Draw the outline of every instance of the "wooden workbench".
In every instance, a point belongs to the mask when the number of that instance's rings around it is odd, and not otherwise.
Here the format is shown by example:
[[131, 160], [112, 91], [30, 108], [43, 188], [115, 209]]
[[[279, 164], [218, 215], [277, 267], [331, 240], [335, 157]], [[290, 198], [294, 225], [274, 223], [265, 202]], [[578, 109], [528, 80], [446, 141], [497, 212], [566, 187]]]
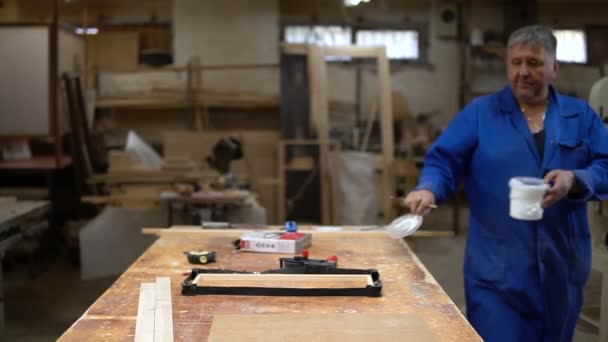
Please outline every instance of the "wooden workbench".
[[17, 201], [16, 198], [6, 197], [0, 197], [0, 341], [3, 341], [5, 336], [4, 307], [3, 278], [3, 259], [6, 252], [18, 242], [27, 234], [32, 234], [48, 228], [48, 221], [49, 201]]
[[286, 255], [234, 251], [232, 244], [244, 231], [240, 230], [205, 230], [199, 229], [195, 231], [166, 229], [162, 231], [161, 236], [61, 337], [60, 341], [130, 341], [134, 339], [140, 284], [154, 282], [157, 276], [171, 276], [173, 327], [175, 341], [207, 341], [214, 317], [218, 314], [273, 314], [288, 313], [311, 314], [392, 313], [407, 313], [416, 315], [424, 321], [438, 341], [482, 341], [454, 304], [403, 240], [392, 240], [382, 231], [367, 231], [313, 232], [310, 258], [324, 258], [330, 255], [337, 255], [340, 268], [375, 268], [379, 270], [383, 286], [383, 296], [378, 298], [366, 297], [280, 297], [204, 295], [191, 297], [180, 295], [181, 283], [186, 277], [182, 274], [191, 268], [184, 255], [183, 251], [204, 249], [217, 251], [218, 261], [208, 267], [252, 271], [262, 271], [279, 267], [278, 258]]

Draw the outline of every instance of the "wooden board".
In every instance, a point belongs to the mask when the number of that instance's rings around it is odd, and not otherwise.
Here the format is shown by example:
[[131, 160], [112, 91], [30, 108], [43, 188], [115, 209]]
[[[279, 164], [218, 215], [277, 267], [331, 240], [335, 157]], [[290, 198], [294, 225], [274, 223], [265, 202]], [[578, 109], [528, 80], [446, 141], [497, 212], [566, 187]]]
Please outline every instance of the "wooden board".
[[286, 341], [295, 342], [385, 342], [405, 341], [428, 342], [437, 340], [433, 333], [421, 318], [414, 314], [386, 313], [373, 313], [303, 314], [250, 314], [246, 315], [232, 314], [222, 314], [214, 317], [208, 342], [230, 342], [251, 341], [282, 342]]
[[156, 288], [156, 283], [142, 283], [140, 289], [140, 293], [137, 316], [137, 320], [135, 334], [135, 342], [149, 342], [153, 341], [154, 335], [155, 308]]
[[155, 302], [154, 338], [154, 342], [173, 342], [174, 338], [173, 327], [171, 289], [171, 278], [167, 277], [156, 277]]
[[[390, 68], [385, 47], [361, 47], [353, 46], [325, 47], [313, 45], [306, 46], [308, 58], [308, 72], [310, 87], [310, 125], [320, 140], [328, 140], [331, 127], [329, 116], [327, 65], [325, 58], [329, 56], [346, 56], [356, 58], [377, 58], [379, 88], [378, 86], [379, 107], [381, 126], [383, 163], [382, 172], [382, 210], [385, 223], [389, 222], [395, 218], [393, 203], [388, 198], [394, 193], [395, 184], [393, 171], [394, 153], [393, 114], [391, 95]], [[338, 212], [340, 199], [332, 197], [333, 184], [339, 181], [336, 176], [331, 174], [327, 165], [329, 151], [328, 146], [321, 144], [320, 149], [320, 154], [322, 213], [322, 222], [327, 225], [332, 212]], [[282, 47], [286, 53], [300, 53], [302, 48], [298, 46], [295, 51], [289, 49], [287, 44]], [[341, 222], [330, 222], [338, 225]]]
[[2, 107], [2, 114], [0, 118], [0, 135], [5, 136], [34, 135], [45, 136], [51, 134], [51, 125], [49, 99], [50, 93], [49, 78], [49, 27], [43, 26], [22, 27], [18, 26], [2, 26], [0, 30], [0, 73], [0, 103]]
[[343, 268], [378, 268], [383, 285], [383, 296], [378, 298], [360, 297], [340, 297], [234, 296], [222, 295], [180, 296], [180, 284], [186, 277], [184, 273], [192, 268], [182, 251], [201, 249], [216, 251], [217, 261], [205, 267], [225, 268], [258, 272], [280, 267], [278, 259], [286, 254], [252, 253], [235, 251], [232, 242], [241, 236], [241, 232], [227, 229], [221, 232], [188, 234], [163, 235], [88, 309], [84, 315], [65, 332], [60, 341], [87, 341], [103, 339], [110, 342], [132, 340], [134, 336], [139, 295], [139, 284], [155, 281], [157, 276], [171, 277], [174, 331], [175, 341], [208, 341], [214, 317], [223, 314], [280, 314], [307, 313], [312, 315], [353, 313], [372, 314], [389, 313], [412, 314], [417, 315], [440, 341], [482, 341], [454, 304], [406, 244], [401, 241], [388, 238], [386, 234], [371, 238], [367, 233], [344, 235], [319, 234], [313, 231], [310, 257], [317, 259], [325, 258], [330, 255], [337, 255], [339, 266]]
[[113, 70], [133, 70], [137, 68], [139, 63], [139, 34], [136, 32], [112, 32], [108, 33], [102, 33], [87, 37], [87, 44], [88, 48], [87, 55], [90, 67], [95, 68], [105, 68]]
[[192, 281], [199, 286], [228, 287], [234, 286], [243, 287], [288, 288], [364, 288], [369, 285], [374, 285], [370, 275], [321, 275], [299, 274], [200, 274]]

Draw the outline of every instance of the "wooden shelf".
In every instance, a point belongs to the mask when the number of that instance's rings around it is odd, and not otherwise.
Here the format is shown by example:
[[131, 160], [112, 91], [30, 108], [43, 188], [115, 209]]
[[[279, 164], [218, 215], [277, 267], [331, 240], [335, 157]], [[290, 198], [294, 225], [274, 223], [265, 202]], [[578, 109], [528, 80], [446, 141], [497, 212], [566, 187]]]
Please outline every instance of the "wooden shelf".
[[[96, 109], [138, 108], [157, 109], [177, 109], [188, 108], [189, 104], [185, 96], [169, 96], [160, 94], [158, 95], [143, 95], [104, 97], [97, 99], [96, 104]], [[237, 108], [241, 109], [268, 108], [275, 108], [279, 106], [279, 97], [271, 95], [217, 94], [205, 94], [198, 95], [195, 103], [197, 107], [206, 107]]]
[[58, 165], [54, 156], [37, 156], [32, 158], [28, 160], [8, 161], [4, 161], [0, 162], [0, 170], [29, 171], [49, 171], [62, 169], [70, 165], [71, 165], [72, 161], [71, 157], [65, 155], [60, 157]]

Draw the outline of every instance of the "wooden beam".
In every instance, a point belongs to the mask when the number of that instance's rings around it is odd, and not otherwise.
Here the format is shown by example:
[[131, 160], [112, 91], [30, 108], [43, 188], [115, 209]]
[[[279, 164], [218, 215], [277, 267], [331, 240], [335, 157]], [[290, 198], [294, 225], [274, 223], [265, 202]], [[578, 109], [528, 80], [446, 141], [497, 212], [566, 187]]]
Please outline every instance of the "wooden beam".
[[[316, 133], [318, 139], [322, 141], [329, 141], [329, 108], [328, 91], [327, 66], [324, 57], [324, 52], [323, 47], [313, 45], [309, 45], [308, 66], [310, 97], [310, 113], [311, 127]], [[329, 145], [322, 142], [319, 146], [319, 162], [321, 190], [321, 220], [322, 224], [339, 224], [332, 216], [332, 198], [330, 193], [332, 180], [329, 168]]]
[[155, 317], [154, 330], [154, 342], [174, 342], [173, 332], [172, 307], [171, 290], [171, 283], [169, 277], [156, 277]]
[[331, 204], [332, 224], [342, 224], [342, 212], [343, 194], [341, 186], [342, 169], [342, 150], [340, 144], [335, 144], [332, 149], [330, 145], [328, 157], [329, 161], [329, 175], [331, 179], [331, 188], [330, 194], [331, 198], [330, 202]]
[[[385, 47], [360, 47], [354, 46], [324, 47], [308, 45], [308, 60], [310, 92], [310, 111], [311, 128], [316, 131], [319, 140], [328, 140], [330, 127], [328, 109], [327, 68], [325, 56], [349, 56], [355, 58], [376, 58], [378, 65], [379, 95], [379, 103], [381, 127], [383, 160], [382, 164], [382, 183], [383, 195], [382, 207], [385, 223], [390, 222], [394, 217], [394, 208], [389, 198], [395, 190], [393, 171], [394, 153], [393, 118], [391, 94], [390, 69]], [[332, 180], [329, 170], [325, 167], [328, 161], [329, 145], [320, 145], [322, 208], [322, 221], [325, 225], [329, 222], [338, 223], [336, 218], [330, 219], [332, 207], [330, 203], [331, 195], [328, 190]]]
[[154, 341], [155, 313], [156, 287], [156, 283], [142, 283], [140, 287], [140, 293], [135, 334], [135, 342], [149, 342]]
[[286, 185], [285, 162], [285, 154], [286, 148], [284, 140], [280, 140], [277, 145], [278, 152], [277, 159], [277, 176], [279, 180], [279, 183], [277, 187], [276, 202], [276, 223], [281, 223], [285, 222], [286, 216], [286, 204], [285, 200], [286, 192]]
[[[240, 236], [255, 229], [204, 229], [198, 226], [175, 226], [170, 228], [142, 228], [142, 234], [162, 236], [170, 235], [207, 235]], [[344, 226], [342, 230], [332, 231], [316, 230], [320, 227], [314, 226], [299, 226], [299, 231], [307, 232], [316, 235], [328, 236], [345, 237], [363, 236], [371, 238], [386, 238], [388, 235], [383, 226], [374, 227], [360, 226]], [[451, 230], [419, 230], [407, 238], [426, 237], [453, 237], [455, 233]], [[282, 226], [268, 226], [269, 231], [282, 229]]]
[[308, 44], [295, 44], [281, 43], [281, 48], [283, 53], [287, 54], [298, 55], [304, 55], [308, 54]]
[[384, 189], [383, 204], [384, 222], [388, 224], [394, 217], [394, 210], [390, 196], [392, 196], [395, 190], [393, 170], [394, 156], [393, 116], [392, 107], [390, 73], [390, 68], [386, 52], [386, 48], [377, 49], [378, 67], [379, 91], [382, 144], [383, 162], [383, 191]]
[[59, 0], [54, 0], [53, 5], [52, 22], [49, 28], [49, 76], [49, 135], [54, 137], [55, 164], [58, 168], [61, 163], [61, 158], [63, 154], [62, 129], [60, 124], [61, 120], [58, 112], [59, 104], [59, 93], [58, 89], [60, 77], [59, 76], [58, 46], [59, 36]]
[[365, 47], [350, 45], [352, 46], [328, 46], [322, 48], [323, 54], [324, 57], [329, 56], [340, 56], [356, 58], [377, 58], [381, 52], [382, 52], [386, 49], [383, 47]]

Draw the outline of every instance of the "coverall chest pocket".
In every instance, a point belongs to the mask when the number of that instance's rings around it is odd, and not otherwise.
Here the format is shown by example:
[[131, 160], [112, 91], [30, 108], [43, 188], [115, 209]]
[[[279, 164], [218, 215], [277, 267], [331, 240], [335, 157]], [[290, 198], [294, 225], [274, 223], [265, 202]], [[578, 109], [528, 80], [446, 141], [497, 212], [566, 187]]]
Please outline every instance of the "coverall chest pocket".
[[464, 272], [466, 277], [471, 278], [477, 281], [485, 282], [494, 284], [503, 282], [505, 277], [506, 263], [506, 244], [502, 239], [494, 237], [482, 236], [469, 236], [465, 255]]
[[584, 139], [578, 138], [573, 138], [569, 139], [563, 139], [558, 142], [558, 158], [559, 158], [557, 167], [565, 169], [575, 169], [584, 167], [587, 163], [588, 159], [588, 143]]

